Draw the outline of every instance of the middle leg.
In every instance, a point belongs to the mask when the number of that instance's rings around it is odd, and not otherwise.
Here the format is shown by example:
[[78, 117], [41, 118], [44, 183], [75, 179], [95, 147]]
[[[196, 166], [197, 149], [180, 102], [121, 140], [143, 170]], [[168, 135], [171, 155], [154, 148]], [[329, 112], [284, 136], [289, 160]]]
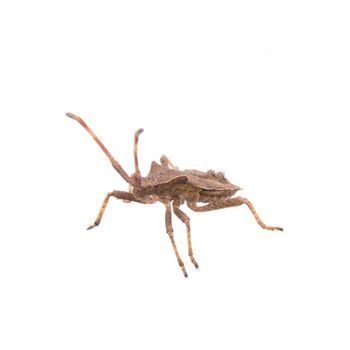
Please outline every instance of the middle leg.
[[173, 203], [173, 210], [176, 216], [186, 225], [187, 235], [188, 254], [192, 263], [193, 263], [197, 270], [199, 266], [195, 259], [194, 260], [193, 254], [191, 238], [190, 227], [190, 219], [184, 212], [179, 209], [180, 203], [175, 201]]
[[178, 252], [178, 251], [174, 238], [172, 225], [171, 220], [171, 207], [170, 203], [165, 203], [166, 211], [165, 219], [166, 227], [167, 234], [168, 234], [172, 244], [178, 263], [181, 268], [183, 273], [186, 278], [188, 277], [188, 275], [184, 266], [184, 264]]

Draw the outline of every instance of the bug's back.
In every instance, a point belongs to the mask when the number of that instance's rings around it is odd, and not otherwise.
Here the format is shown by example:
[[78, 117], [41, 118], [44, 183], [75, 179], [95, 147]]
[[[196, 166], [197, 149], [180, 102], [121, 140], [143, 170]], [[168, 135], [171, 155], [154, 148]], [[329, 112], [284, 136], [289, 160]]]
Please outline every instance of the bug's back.
[[[174, 198], [180, 193], [184, 194], [188, 193], [188, 196], [192, 196], [194, 192], [199, 195], [203, 202], [210, 201], [211, 198], [226, 197], [230, 197], [242, 188], [232, 184], [227, 180], [222, 172], [215, 172], [211, 170], [204, 172], [196, 170], [185, 170], [171, 169], [166, 166], [160, 165], [153, 161], [151, 167], [149, 174], [141, 179], [141, 185], [143, 189], [149, 193], [168, 196]], [[181, 196], [186, 199], [186, 194]]]

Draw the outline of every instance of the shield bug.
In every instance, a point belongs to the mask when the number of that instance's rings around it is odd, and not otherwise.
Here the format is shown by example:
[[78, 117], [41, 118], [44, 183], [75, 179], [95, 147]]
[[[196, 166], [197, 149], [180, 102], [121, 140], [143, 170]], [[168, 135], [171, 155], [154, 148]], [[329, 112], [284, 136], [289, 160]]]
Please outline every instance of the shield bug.
[[[265, 225], [248, 199], [241, 197], [233, 197], [241, 188], [229, 182], [222, 172], [216, 172], [212, 170], [204, 172], [196, 170], [178, 170], [164, 154], [160, 159], [160, 163], [153, 161], [147, 176], [143, 177], [139, 170], [137, 149], [139, 136], [144, 130], [139, 128], [134, 135], [134, 159], [135, 171], [130, 177], [113, 157], [101, 141], [81, 118], [71, 113], [66, 113], [67, 116], [79, 122], [97, 143], [110, 160], [113, 167], [129, 185], [129, 191], [110, 191], [105, 197], [97, 217], [93, 224], [86, 228], [89, 230], [99, 225], [110, 197], [114, 197], [129, 202], [135, 202], [145, 204], [160, 202], [165, 206], [165, 221], [166, 231], [170, 239], [179, 265], [185, 277], [188, 277], [184, 264], [179, 254], [174, 238], [172, 224], [172, 212], [186, 225], [187, 235], [188, 255], [195, 268], [199, 267], [193, 255], [191, 239], [190, 219], [179, 207], [186, 203], [189, 208], [196, 212], [203, 212], [238, 206], [244, 204], [249, 208], [258, 224], [265, 230], [284, 230], [279, 227]], [[202, 206], [197, 203], [204, 203]]]

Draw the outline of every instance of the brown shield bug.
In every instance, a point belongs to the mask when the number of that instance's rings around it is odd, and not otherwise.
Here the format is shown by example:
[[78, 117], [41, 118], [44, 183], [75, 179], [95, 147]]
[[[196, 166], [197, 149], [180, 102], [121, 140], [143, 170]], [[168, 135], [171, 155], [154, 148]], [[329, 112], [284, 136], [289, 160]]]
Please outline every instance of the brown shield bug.
[[[66, 115], [80, 123], [94, 139], [109, 159], [114, 168], [129, 185], [129, 192], [121, 191], [111, 191], [105, 197], [95, 222], [87, 228], [89, 230], [99, 225], [110, 197], [114, 197], [129, 202], [136, 202], [144, 204], [151, 204], [157, 202], [163, 203], [165, 207], [165, 219], [166, 231], [170, 239], [179, 265], [185, 277], [188, 276], [183, 262], [180, 256], [174, 239], [171, 218], [173, 212], [186, 226], [187, 232], [188, 254], [195, 267], [199, 267], [193, 256], [190, 229], [190, 218], [179, 208], [185, 202], [189, 208], [196, 212], [202, 212], [237, 206], [244, 204], [249, 208], [258, 224], [264, 229], [284, 231], [282, 228], [265, 225], [248, 199], [240, 197], [233, 197], [241, 188], [229, 182], [222, 172], [215, 172], [211, 170], [204, 172], [196, 170], [180, 170], [171, 163], [167, 157], [163, 155], [160, 159], [160, 164], [154, 161], [151, 164], [150, 170], [147, 176], [142, 177], [138, 165], [137, 148], [139, 135], [144, 131], [141, 129], [137, 130], [134, 137], [134, 157], [135, 171], [130, 177], [114, 158], [99, 139], [81, 118], [71, 113], [66, 113]], [[198, 207], [197, 203], [206, 203]]]

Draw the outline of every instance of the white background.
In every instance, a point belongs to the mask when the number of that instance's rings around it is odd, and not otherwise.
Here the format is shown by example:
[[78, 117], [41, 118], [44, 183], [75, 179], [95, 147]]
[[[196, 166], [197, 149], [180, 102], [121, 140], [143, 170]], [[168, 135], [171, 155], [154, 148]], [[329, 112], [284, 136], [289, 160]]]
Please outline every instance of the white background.
[[[0, 302], [0, 349], [349, 349], [350, 294], [349, 169], [349, 101], [350, 85], [349, 12], [346, 1], [268, 1], [228, 1], [2, 1], [0, 7], [0, 132], [1, 167]], [[194, 213], [184, 209], [191, 218], [194, 251], [201, 270], [195, 271], [187, 256], [185, 226], [174, 217], [175, 238], [189, 274], [187, 281], [178, 266], [164, 225], [164, 209], [160, 203], [148, 206], [112, 200], [99, 227], [89, 232], [84, 229], [94, 221], [105, 194], [112, 189], [127, 190], [127, 185], [113, 169], [101, 151], [80, 125], [64, 116], [67, 111], [81, 115], [130, 174], [133, 168], [132, 151], [133, 132], [140, 127], [146, 128], [140, 140], [140, 164], [144, 175], [148, 171], [150, 162], [165, 154], [182, 169], [188, 168], [224, 170], [230, 181], [246, 189], [240, 194], [249, 198], [266, 224], [284, 226], [285, 232], [265, 232], [258, 226], [247, 208], [241, 207], [206, 213]]]

